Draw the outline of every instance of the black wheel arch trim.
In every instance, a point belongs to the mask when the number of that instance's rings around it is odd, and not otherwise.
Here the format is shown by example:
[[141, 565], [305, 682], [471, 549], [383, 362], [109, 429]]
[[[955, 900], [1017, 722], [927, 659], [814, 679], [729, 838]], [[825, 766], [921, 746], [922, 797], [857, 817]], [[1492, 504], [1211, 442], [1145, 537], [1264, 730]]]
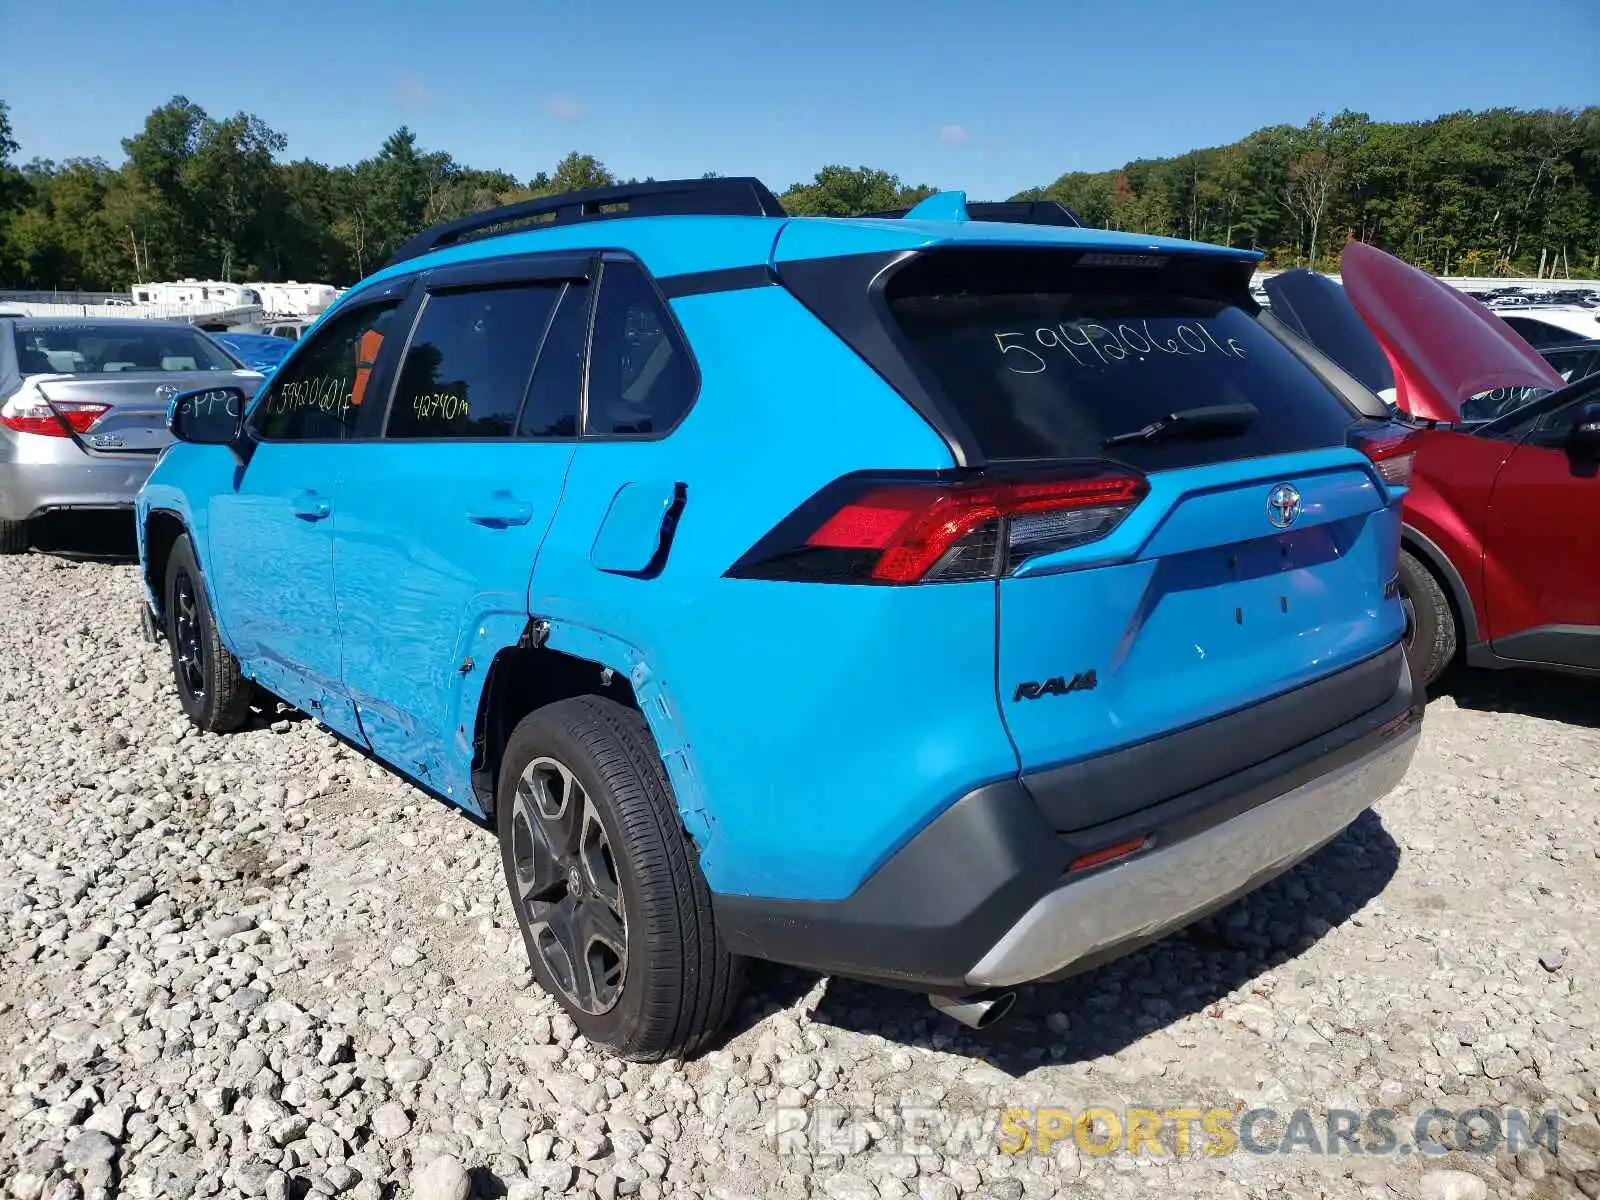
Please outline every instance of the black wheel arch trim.
[[1475, 608], [1465, 582], [1443, 549], [1433, 540], [1407, 523], [1402, 529], [1402, 548], [1412, 551], [1435, 575], [1443, 584], [1462, 624], [1460, 643], [1465, 647], [1476, 646], [1480, 641], [1478, 621]]

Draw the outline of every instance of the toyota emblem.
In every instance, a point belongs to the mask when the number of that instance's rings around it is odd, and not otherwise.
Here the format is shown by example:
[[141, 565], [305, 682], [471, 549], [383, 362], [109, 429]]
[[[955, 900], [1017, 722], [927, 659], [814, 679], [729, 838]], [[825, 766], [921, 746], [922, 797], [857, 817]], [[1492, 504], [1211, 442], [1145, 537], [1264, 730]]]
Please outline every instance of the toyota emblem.
[[1270, 490], [1267, 500], [1267, 510], [1270, 522], [1276, 528], [1287, 529], [1296, 522], [1301, 512], [1302, 504], [1302, 495], [1294, 486], [1281, 482]]

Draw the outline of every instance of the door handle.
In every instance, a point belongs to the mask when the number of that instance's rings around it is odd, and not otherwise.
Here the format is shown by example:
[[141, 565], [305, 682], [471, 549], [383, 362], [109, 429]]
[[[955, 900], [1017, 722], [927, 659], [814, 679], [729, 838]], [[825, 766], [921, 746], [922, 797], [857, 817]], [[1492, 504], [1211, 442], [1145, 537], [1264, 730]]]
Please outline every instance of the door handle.
[[296, 495], [291, 501], [291, 509], [296, 516], [311, 521], [317, 521], [327, 518], [331, 513], [331, 502], [310, 488]]
[[491, 528], [502, 528], [525, 525], [532, 519], [533, 506], [530, 502], [520, 501], [506, 491], [497, 491], [475, 504], [467, 513], [467, 519], [475, 524]]

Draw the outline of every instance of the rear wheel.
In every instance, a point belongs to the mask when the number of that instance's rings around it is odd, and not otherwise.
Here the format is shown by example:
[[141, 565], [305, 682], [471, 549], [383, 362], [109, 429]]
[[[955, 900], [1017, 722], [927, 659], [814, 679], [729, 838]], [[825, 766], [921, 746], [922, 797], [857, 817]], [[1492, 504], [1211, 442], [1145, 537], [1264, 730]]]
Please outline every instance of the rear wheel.
[[16, 521], [0, 519], [0, 555], [11, 555], [25, 553], [30, 547], [27, 521]]
[[742, 971], [714, 929], [709, 892], [681, 826], [664, 768], [640, 713], [599, 697], [583, 696], [552, 704], [524, 718], [510, 737], [499, 775], [496, 804], [504, 870], [530, 962], [540, 985], [560, 1002], [587, 1039], [626, 1058], [647, 1061], [697, 1053], [720, 1031], [737, 997]]
[[1408, 551], [1401, 550], [1400, 559], [1401, 596], [1406, 615], [1405, 648], [1425, 686], [1431, 686], [1450, 664], [1457, 653], [1458, 635], [1454, 614], [1443, 588], [1429, 568]]
[[169, 555], [165, 591], [166, 636], [171, 648], [175, 684], [182, 708], [194, 724], [211, 732], [229, 732], [239, 728], [249, 719], [250, 682], [241, 674], [237, 660], [221, 643], [201, 574], [187, 534], [174, 541]]

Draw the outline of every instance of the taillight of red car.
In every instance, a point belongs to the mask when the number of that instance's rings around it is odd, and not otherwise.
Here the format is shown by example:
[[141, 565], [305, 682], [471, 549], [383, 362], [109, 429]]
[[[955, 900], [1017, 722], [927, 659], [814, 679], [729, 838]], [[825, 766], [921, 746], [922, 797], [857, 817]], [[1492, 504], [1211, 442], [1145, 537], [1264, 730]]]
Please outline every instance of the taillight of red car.
[[19, 394], [10, 398], [0, 409], [0, 424], [14, 431], [44, 436], [67, 437], [74, 433], [86, 433], [111, 406], [83, 401], [58, 401], [50, 404], [41, 398], [29, 400]]
[[1391, 486], [1409, 486], [1416, 456], [1421, 444], [1422, 432], [1417, 430], [1401, 430], [1391, 426], [1378, 433], [1357, 434], [1352, 437], [1352, 444], [1359, 449], [1373, 462], [1379, 476]]
[[729, 571], [730, 576], [798, 581], [902, 585], [929, 582], [949, 582], [1001, 577], [1025, 559], [1098, 541], [1117, 527], [1148, 491], [1148, 481], [1134, 473], [1119, 469], [1010, 480], [856, 476], [838, 481], [815, 496], [766, 536]]

